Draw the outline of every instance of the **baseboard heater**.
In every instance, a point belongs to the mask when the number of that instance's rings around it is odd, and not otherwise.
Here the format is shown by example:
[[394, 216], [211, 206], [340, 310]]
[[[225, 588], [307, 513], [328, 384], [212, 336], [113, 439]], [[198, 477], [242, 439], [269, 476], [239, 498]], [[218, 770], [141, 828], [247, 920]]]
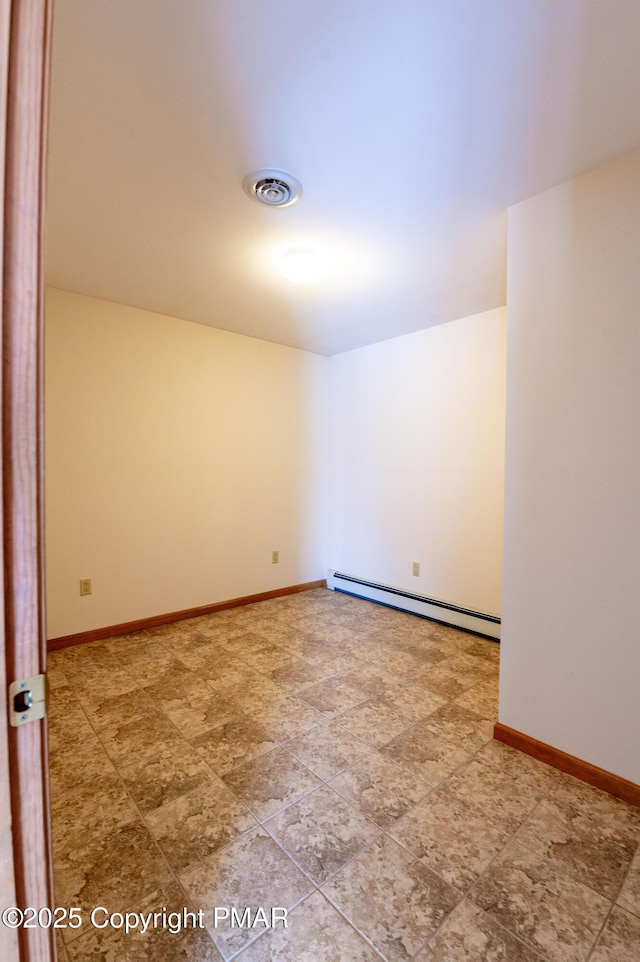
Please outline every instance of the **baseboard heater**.
[[450, 603], [419, 595], [397, 588], [357, 578], [335, 570], [329, 570], [327, 581], [327, 588], [375, 602], [382, 605], [417, 615], [423, 618], [461, 629], [494, 640], [500, 640], [501, 619], [497, 616], [454, 605]]

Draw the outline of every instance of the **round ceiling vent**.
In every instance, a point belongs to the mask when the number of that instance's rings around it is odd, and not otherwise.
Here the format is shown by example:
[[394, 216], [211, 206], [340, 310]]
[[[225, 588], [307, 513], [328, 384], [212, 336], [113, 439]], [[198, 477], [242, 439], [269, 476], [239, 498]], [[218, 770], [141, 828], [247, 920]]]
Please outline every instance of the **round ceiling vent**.
[[282, 208], [291, 206], [299, 200], [302, 194], [302, 187], [298, 180], [290, 174], [282, 170], [269, 168], [259, 170], [245, 177], [243, 183], [244, 190], [250, 198], [265, 206]]

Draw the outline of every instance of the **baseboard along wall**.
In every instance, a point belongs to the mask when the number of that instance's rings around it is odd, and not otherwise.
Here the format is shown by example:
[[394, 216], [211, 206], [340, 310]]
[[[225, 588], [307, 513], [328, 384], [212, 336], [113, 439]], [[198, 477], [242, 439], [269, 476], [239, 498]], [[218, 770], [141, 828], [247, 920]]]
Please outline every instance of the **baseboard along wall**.
[[159, 615], [119, 624], [104, 627], [50, 639], [47, 642], [47, 650], [54, 651], [98, 640], [105, 639], [148, 629], [217, 612], [319, 588], [327, 588], [326, 578], [315, 581], [281, 588], [212, 604]]
[[494, 727], [494, 738], [547, 764], [627, 802], [640, 807], [640, 785], [632, 782], [589, 763], [498, 722]]

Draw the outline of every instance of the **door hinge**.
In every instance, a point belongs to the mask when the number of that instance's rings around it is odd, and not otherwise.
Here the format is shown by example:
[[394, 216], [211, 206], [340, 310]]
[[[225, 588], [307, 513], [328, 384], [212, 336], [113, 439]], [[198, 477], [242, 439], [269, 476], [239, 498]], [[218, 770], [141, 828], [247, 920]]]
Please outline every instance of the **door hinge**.
[[16, 727], [45, 717], [47, 713], [48, 690], [46, 675], [41, 674], [10, 683], [9, 689], [9, 710], [11, 726]]

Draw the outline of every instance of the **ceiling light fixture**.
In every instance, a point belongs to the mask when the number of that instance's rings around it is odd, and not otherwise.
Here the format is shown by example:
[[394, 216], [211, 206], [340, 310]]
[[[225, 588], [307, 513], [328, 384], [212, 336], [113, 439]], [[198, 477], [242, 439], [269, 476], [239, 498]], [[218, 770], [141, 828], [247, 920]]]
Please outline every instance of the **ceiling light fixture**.
[[243, 187], [246, 194], [253, 200], [263, 205], [277, 208], [290, 207], [297, 203], [302, 194], [302, 187], [299, 181], [292, 175], [279, 169], [271, 168], [265, 168], [251, 173], [244, 178]]
[[309, 249], [297, 248], [285, 252], [280, 259], [280, 272], [287, 279], [297, 284], [312, 284], [318, 281], [324, 272], [324, 265], [316, 252]]

